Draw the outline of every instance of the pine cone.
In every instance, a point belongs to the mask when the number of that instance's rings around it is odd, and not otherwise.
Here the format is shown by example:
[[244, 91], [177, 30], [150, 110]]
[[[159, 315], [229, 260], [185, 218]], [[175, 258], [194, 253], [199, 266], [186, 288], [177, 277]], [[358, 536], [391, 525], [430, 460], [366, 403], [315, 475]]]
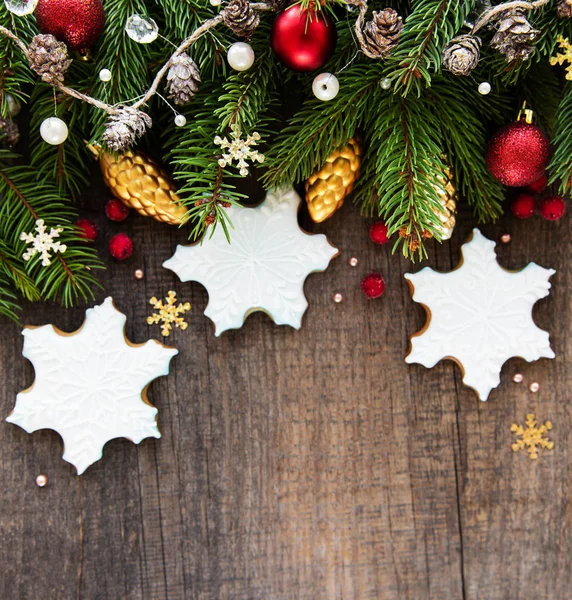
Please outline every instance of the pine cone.
[[558, 18], [563, 19], [572, 19], [572, 0], [559, 0], [557, 4], [556, 10]]
[[102, 139], [108, 148], [115, 151], [122, 151], [133, 145], [137, 138], [145, 134], [146, 130], [152, 126], [152, 119], [146, 113], [128, 106], [119, 106], [120, 113], [111, 115], [108, 119], [107, 125]]
[[222, 13], [223, 22], [230, 28], [235, 35], [248, 39], [250, 38], [259, 24], [260, 18], [257, 12], [252, 9], [248, 0], [231, 0]]
[[182, 53], [173, 59], [167, 75], [167, 81], [169, 94], [169, 98], [173, 100], [175, 104], [180, 105], [188, 104], [193, 96], [198, 92], [200, 82], [201, 82], [199, 69], [195, 63], [188, 54]]
[[540, 32], [532, 27], [523, 11], [519, 10], [513, 10], [504, 14], [496, 26], [497, 30], [491, 42], [491, 47], [498, 50], [505, 55], [508, 62], [512, 62], [519, 59], [526, 60], [534, 53], [533, 43], [538, 36]]
[[6, 119], [0, 118], [0, 143], [10, 147], [16, 145], [20, 138], [20, 134], [18, 126], [10, 119]]
[[65, 74], [72, 61], [68, 56], [68, 51], [66, 46], [63, 42], [59, 42], [52, 34], [40, 34], [33, 37], [28, 49], [28, 59], [32, 70], [41, 77], [42, 81], [53, 85], [64, 82]]
[[468, 76], [477, 65], [480, 58], [481, 39], [473, 35], [461, 35], [452, 39], [446, 47], [443, 53], [443, 67], [454, 75], [459, 76]]
[[397, 46], [400, 34], [403, 27], [402, 19], [395, 10], [391, 8], [387, 8], [379, 12], [374, 11], [372, 15], [372, 20], [365, 23], [363, 30], [363, 38], [361, 41], [361, 48], [364, 54], [370, 58], [377, 59], [387, 57], [392, 50]]

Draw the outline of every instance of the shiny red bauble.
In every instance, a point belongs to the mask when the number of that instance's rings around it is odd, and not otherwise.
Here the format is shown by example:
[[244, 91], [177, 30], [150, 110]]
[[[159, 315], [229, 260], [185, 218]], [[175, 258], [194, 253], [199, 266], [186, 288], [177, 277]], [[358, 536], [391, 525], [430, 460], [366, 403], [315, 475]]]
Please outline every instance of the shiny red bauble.
[[332, 55], [335, 49], [337, 36], [335, 25], [331, 17], [322, 11], [310, 11], [302, 9], [300, 5], [294, 5], [279, 14], [274, 21], [271, 34], [271, 45], [273, 50], [280, 62], [293, 71], [302, 72], [313, 71], [322, 67]]
[[374, 299], [378, 298], [382, 296], [385, 290], [385, 281], [380, 273], [372, 273], [365, 276], [362, 280], [361, 284], [361, 288], [364, 294], [370, 299]]
[[564, 215], [566, 208], [566, 204], [562, 197], [555, 195], [551, 195], [542, 199], [539, 205], [539, 214], [546, 220], [555, 221], [560, 219]]
[[515, 187], [526, 186], [533, 183], [543, 175], [550, 158], [550, 143], [544, 132], [537, 125], [521, 121], [517, 121], [502, 128], [493, 136], [488, 145], [485, 156], [486, 164], [492, 176], [506, 186]]
[[370, 226], [369, 235], [371, 241], [376, 244], [381, 245], [388, 243], [390, 241], [388, 235], [388, 226], [383, 221], [379, 221]]
[[104, 29], [105, 23], [105, 15], [102, 0], [39, 0], [34, 13], [41, 33], [54, 35], [58, 40], [65, 42], [68, 47], [73, 50], [86, 51], [94, 45]]
[[521, 193], [511, 202], [511, 211], [516, 218], [523, 219], [528, 219], [535, 213], [536, 201], [533, 195], [526, 193]]
[[118, 260], [125, 260], [131, 256], [133, 252], [133, 243], [130, 237], [124, 233], [119, 233], [112, 237], [109, 243], [109, 251], [112, 257]]

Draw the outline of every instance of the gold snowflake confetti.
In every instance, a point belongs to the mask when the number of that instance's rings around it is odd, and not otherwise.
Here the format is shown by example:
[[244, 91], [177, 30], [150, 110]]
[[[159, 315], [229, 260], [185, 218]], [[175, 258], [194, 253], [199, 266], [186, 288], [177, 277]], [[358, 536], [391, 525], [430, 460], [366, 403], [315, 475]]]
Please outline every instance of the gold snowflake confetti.
[[516, 452], [526, 448], [529, 454], [529, 458], [534, 460], [539, 457], [538, 448], [545, 448], [551, 451], [554, 446], [554, 442], [548, 439], [545, 435], [553, 427], [551, 422], [547, 421], [539, 427], [535, 414], [528, 414], [526, 418], [526, 429], [522, 426], [516, 424], [512, 424], [510, 430], [515, 434], [518, 439], [512, 445], [512, 450]]
[[247, 176], [249, 164], [246, 160], [255, 161], [262, 163], [265, 159], [264, 155], [255, 150], [250, 149], [252, 146], [256, 146], [261, 136], [256, 132], [247, 136], [246, 140], [241, 139], [241, 131], [239, 125], [233, 124], [231, 127], [231, 140], [229, 141], [226, 137], [222, 138], [219, 136], [214, 137], [214, 144], [229, 151], [222, 154], [222, 158], [217, 161], [221, 167], [232, 166], [232, 161], [236, 160], [239, 171], [241, 176]]
[[149, 325], [162, 323], [161, 334], [166, 337], [170, 335], [173, 325], [183, 330], [187, 330], [188, 324], [181, 315], [192, 308], [190, 303], [180, 303], [176, 306], [176, 291], [169, 291], [164, 303], [153, 296], [149, 302], [158, 312], [146, 318]]
[[563, 52], [558, 53], [553, 57], [550, 58], [550, 64], [554, 66], [555, 64], [562, 65], [568, 62], [568, 66], [566, 68], [566, 80], [572, 80], [572, 45], [568, 38], [563, 38], [561, 35], [558, 39], [559, 47]]

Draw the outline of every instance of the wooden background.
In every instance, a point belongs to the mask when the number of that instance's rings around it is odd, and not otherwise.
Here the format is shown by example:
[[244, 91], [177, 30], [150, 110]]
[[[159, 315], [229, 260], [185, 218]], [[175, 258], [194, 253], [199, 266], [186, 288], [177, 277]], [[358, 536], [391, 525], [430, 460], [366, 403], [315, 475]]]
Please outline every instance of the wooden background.
[[[557, 358], [530, 364], [514, 358], [503, 368], [501, 384], [484, 404], [461, 381], [459, 367], [448, 361], [431, 369], [403, 363], [409, 338], [425, 321], [423, 308], [411, 301], [403, 273], [421, 268], [368, 241], [368, 225], [349, 204], [330, 222], [316, 227], [300, 216], [307, 230], [326, 233], [341, 252], [325, 273], [310, 276], [304, 288], [310, 305], [300, 331], [274, 325], [262, 312], [249, 317], [243, 328], [215, 338], [212, 324], [203, 314], [208, 295], [198, 283], [181, 283], [160, 265], [185, 238], [185, 233], [134, 215], [124, 224], [110, 224], [100, 214], [108, 194], [96, 186], [85, 198], [82, 215], [100, 222], [102, 255], [108, 267], [98, 301], [110, 294], [128, 318], [127, 334], [134, 343], [161, 337], [158, 328], [145, 325], [149, 298], [174, 289], [193, 305], [189, 329], [168, 339], [180, 350], [169, 376], [153, 382], [149, 398], [158, 408], [162, 440], [148, 439], [138, 446], [121, 439], [106, 444], [103, 458], [79, 478], [62, 457], [62, 443], [56, 432], [42, 431], [29, 435], [15, 425], [0, 423], [0, 599], [17, 599], [284, 599], [513, 600], [570, 598], [572, 558], [569, 451], [572, 427], [570, 353], [571, 307], [568, 292], [571, 272], [568, 217], [559, 222], [505, 220], [482, 231], [492, 239], [511, 232], [512, 242], [498, 247], [501, 265], [518, 270], [531, 260], [556, 269], [551, 296], [535, 305], [536, 323], [549, 331]], [[21, 356], [22, 338], [18, 327], [5, 321], [0, 322], [1, 414], [4, 419], [12, 409], [17, 392], [33, 383], [33, 367]], [[535, 462], [511, 451], [510, 424], [523, 422], [528, 411], [553, 421], [555, 448]], [[26, 307], [22, 322], [36, 325], [51, 323], [68, 332], [81, 326], [85, 307], [70, 310], [50, 305]], [[431, 249], [427, 265], [447, 271], [458, 262], [460, 245], [475, 224], [465, 209], [451, 242]], [[136, 250], [131, 260], [120, 264], [108, 258], [105, 239], [119, 230], [133, 234]], [[388, 283], [384, 298], [369, 302], [358, 289], [362, 275], [380, 269]], [[40, 472], [49, 476], [49, 486], [40, 490], [34, 482]], [[143, 282], [132, 278], [137, 266], [146, 269]], [[512, 383], [514, 372], [523, 372], [523, 384]], [[527, 390], [532, 380], [540, 383], [539, 394]], [[332, 302], [336, 291], [344, 294], [342, 304]], [[356, 268], [347, 263], [353, 255], [360, 260]]]

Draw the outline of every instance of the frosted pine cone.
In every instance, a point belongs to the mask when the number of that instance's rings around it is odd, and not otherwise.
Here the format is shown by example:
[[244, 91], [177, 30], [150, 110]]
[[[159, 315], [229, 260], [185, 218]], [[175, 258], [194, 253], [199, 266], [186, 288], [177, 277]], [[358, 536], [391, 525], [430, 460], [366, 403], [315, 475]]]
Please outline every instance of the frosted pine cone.
[[237, 36], [249, 39], [252, 35], [259, 24], [260, 19], [258, 13], [252, 9], [248, 0], [230, 0], [227, 6], [222, 13], [223, 21], [232, 31]]
[[20, 134], [18, 126], [10, 119], [6, 119], [0, 118], [0, 144], [4, 144], [11, 147], [17, 144], [20, 138]]
[[173, 100], [175, 104], [180, 105], [188, 104], [193, 96], [197, 93], [201, 81], [198, 67], [188, 54], [182, 53], [173, 59], [167, 75], [167, 82], [169, 94], [169, 98]]
[[519, 60], [528, 60], [534, 52], [534, 48], [533, 44], [540, 32], [532, 27], [524, 13], [518, 9], [505, 13], [496, 26], [497, 31], [494, 36], [491, 42], [491, 47], [498, 50], [505, 55], [508, 62]]
[[109, 149], [116, 151], [122, 151], [133, 145], [137, 138], [143, 136], [148, 128], [152, 127], [152, 120], [146, 113], [128, 106], [119, 106], [119, 113], [111, 115], [108, 119], [106, 129], [103, 135], [103, 141]]
[[468, 76], [477, 65], [480, 57], [481, 39], [473, 35], [461, 35], [452, 39], [446, 47], [443, 53], [443, 67], [454, 75], [459, 76]]
[[374, 11], [372, 15], [372, 20], [365, 23], [363, 30], [363, 38], [361, 41], [361, 47], [364, 54], [370, 58], [377, 59], [387, 57], [392, 50], [397, 46], [400, 34], [403, 27], [402, 19], [394, 9], [387, 8], [379, 12]]
[[556, 10], [558, 18], [563, 19], [572, 19], [572, 0], [559, 0], [557, 4], [557, 8]]
[[28, 49], [28, 59], [32, 70], [41, 77], [42, 81], [53, 85], [64, 82], [65, 74], [72, 62], [68, 55], [67, 47], [63, 42], [59, 42], [52, 34], [40, 34], [33, 37]]

